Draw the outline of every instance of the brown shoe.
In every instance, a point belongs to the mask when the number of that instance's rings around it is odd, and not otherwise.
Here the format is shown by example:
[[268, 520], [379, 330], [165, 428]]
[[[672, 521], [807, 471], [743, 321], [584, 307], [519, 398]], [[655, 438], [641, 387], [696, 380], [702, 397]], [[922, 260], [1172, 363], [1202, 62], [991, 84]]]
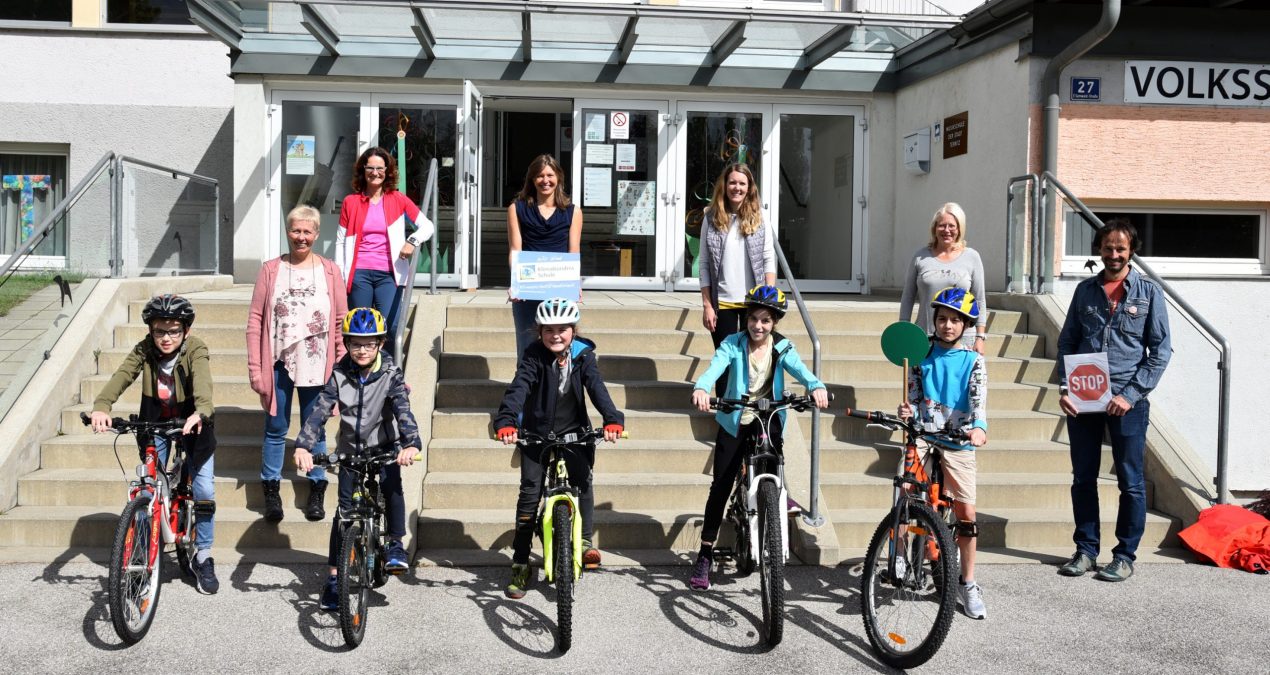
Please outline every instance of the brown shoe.
[[592, 547], [590, 541], [583, 541], [583, 553], [582, 558], [583, 568], [589, 570], [598, 569], [601, 565], [602, 556], [598, 549]]

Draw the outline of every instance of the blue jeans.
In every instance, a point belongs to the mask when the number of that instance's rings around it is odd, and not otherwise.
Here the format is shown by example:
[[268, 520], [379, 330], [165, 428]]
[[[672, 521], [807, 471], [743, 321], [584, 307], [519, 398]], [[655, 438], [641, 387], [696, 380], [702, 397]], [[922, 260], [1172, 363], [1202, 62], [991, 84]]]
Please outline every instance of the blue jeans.
[[536, 300], [512, 301], [512, 308], [516, 338], [516, 356], [518, 365], [523, 352], [538, 338], [536, 327], [536, 311], [541, 302]]
[[[298, 393], [302, 425], [314, 408], [323, 386], [299, 387], [295, 386], [282, 362], [278, 361], [274, 365], [275, 414], [266, 418], [262, 454], [261, 481], [280, 480], [284, 459], [286, 436], [288, 432], [294, 392]], [[315, 455], [327, 454], [324, 427], [320, 432], [315, 447], [308, 449]], [[315, 467], [308, 475], [309, 480], [314, 483], [326, 480], [325, 468]]]
[[[379, 489], [385, 500], [385, 512], [386, 528], [389, 539], [400, 542], [405, 536], [405, 507], [400, 465], [390, 464], [381, 469], [379, 477]], [[354, 489], [359, 485], [359, 477], [350, 471], [341, 471], [338, 475], [338, 499], [340, 512], [351, 508]], [[328, 554], [328, 565], [335, 568], [338, 564], [339, 550], [342, 543], [343, 529], [340, 513], [336, 513], [332, 523]]]
[[372, 307], [379, 311], [385, 318], [387, 329], [390, 335], [394, 333], [403, 289], [397, 285], [393, 273], [377, 270], [355, 270], [351, 288], [348, 298], [349, 310], [361, 307]]
[[1149, 420], [1149, 402], [1143, 398], [1122, 418], [1099, 413], [1067, 417], [1073, 476], [1071, 494], [1075, 526], [1073, 540], [1079, 552], [1096, 559], [1100, 546], [1100, 521], [1098, 497], [1098, 479], [1104, 430], [1110, 438], [1120, 494], [1116, 533], [1118, 544], [1113, 550], [1113, 556], [1133, 561], [1145, 528], [1146, 498], [1144, 470], [1145, 436]]
[[[186, 475], [193, 474], [192, 491], [195, 500], [214, 500], [214, 459], [210, 454], [201, 465], [196, 467], [188, 463], [189, 459], [187, 454], [181, 480], [185, 480]], [[195, 537], [197, 550], [209, 550], [213, 545], [214, 516], [197, 514], [195, 524]], [[161, 465], [167, 466], [169, 452], [168, 438], [156, 435], [154, 442]]]

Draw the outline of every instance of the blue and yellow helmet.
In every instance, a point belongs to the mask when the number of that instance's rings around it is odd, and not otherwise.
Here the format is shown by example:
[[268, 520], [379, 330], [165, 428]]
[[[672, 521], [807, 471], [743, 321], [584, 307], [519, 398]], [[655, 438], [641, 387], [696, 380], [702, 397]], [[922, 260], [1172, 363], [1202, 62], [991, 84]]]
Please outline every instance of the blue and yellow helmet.
[[949, 287], [943, 289], [935, 296], [930, 305], [932, 309], [943, 306], [950, 309], [966, 317], [972, 322], [976, 322], [979, 316], [979, 307], [973, 294], [961, 288], [955, 287]]
[[783, 318], [787, 309], [787, 303], [785, 295], [782, 290], [774, 286], [765, 286], [759, 285], [747, 291], [745, 302], [747, 309], [756, 308], [765, 308], [771, 310], [775, 315], [777, 319]]
[[347, 337], [351, 336], [368, 337], [382, 336], [387, 333], [386, 324], [382, 314], [373, 308], [363, 307], [350, 310], [345, 316], [342, 325], [342, 334]]

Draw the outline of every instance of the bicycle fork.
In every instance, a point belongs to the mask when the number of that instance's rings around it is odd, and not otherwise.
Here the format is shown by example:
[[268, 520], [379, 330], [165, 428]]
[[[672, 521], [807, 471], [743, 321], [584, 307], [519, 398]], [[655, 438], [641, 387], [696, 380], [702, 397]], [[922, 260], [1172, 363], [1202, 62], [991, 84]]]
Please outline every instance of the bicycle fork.
[[783, 561], [787, 561], [789, 548], [788, 519], [783, 511], [788, 503], [788, 494], [783, 481], [783, 466], [778, 470], [778, 474], [765, 473], [757, 475], [753, 474], [754, 467], [750, 467], [752, 477], [747, 488], [746, 502], [749, 531], [753, 534], [749, 538], [751, 560], [760, 561], [761, 539], [758, 535], [759, 525], [758, 492], [763, 482], [773, 482], [778, 490], [778, 496], [776, 508], [782, 510], [780, 519], [781, 548], [783, 555]]
[[570, 492], [566, 491], [546, 497], [542, 522], [542, 530], [544, 569], [547, 582], [554, 582], [554, 543], [553, 538], [554, 528], [554, 508], [557, 503], [563, 501], [568, 503], [572, 524], [571, 531], [572, 559], [573, 579], [578, 579], [581, 573], [582, 565], [582, 530], [581, 515], [578, 509], [578, 499]]

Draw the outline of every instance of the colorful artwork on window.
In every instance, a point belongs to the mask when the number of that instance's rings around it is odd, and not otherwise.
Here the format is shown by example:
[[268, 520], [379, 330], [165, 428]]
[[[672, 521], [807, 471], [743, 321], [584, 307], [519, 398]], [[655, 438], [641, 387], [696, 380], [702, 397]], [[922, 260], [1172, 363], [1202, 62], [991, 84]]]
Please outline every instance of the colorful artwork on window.
[[51, 175], [4, 175], [2, 179], [3, 189], [19, 191], [19, 214], [20, 232], [19, 243], [29, 240], [33, 234], [34, 226], [34, 190], [47, 190], [51, 185]]

